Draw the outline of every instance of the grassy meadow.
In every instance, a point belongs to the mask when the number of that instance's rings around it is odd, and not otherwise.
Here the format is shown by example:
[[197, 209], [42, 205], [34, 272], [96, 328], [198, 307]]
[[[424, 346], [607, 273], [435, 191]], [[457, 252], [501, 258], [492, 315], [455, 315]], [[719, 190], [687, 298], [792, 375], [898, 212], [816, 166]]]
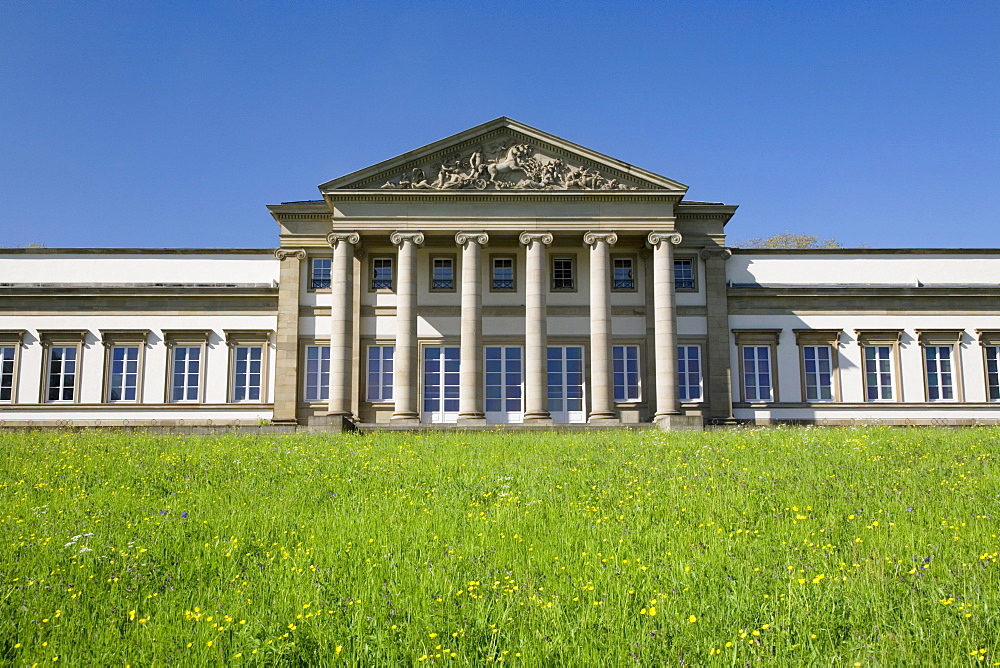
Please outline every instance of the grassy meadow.
[[1000, 429], [843, 429], [740, 430], [711, 433], [611, 432], [581, 433], [393, 433], [373, 435], [163, 436], [116, 432], [0, 433], [0, 665], [481, 665], [734, 665], [757, 664], [874, 665], [1000, 665]]

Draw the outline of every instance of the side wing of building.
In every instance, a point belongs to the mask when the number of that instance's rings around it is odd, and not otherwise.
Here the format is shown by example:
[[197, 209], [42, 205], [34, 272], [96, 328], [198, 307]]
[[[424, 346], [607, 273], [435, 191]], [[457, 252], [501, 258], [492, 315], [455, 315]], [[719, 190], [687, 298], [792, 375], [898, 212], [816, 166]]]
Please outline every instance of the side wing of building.
[[274, 354], [277, 308], [278, 261], [271, 250], [238, 250], [0, 249], [0, 424], [9, 426], [108, 425], [197, 425], [255, 423], [271, 419], [274, 395]]

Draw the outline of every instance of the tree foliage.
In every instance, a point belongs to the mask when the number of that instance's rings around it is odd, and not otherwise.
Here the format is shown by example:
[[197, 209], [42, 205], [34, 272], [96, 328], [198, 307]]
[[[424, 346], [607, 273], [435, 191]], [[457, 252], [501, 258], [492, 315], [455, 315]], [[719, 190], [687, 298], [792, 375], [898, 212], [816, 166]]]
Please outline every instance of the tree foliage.
[[787, 232], [766, 237], [758, 237], [732, 244], [736, 247], [758, 249], [828, 249], [843, 248], [842, 244], [833, 238], [822, 240], [817, 235], [797, 234]]

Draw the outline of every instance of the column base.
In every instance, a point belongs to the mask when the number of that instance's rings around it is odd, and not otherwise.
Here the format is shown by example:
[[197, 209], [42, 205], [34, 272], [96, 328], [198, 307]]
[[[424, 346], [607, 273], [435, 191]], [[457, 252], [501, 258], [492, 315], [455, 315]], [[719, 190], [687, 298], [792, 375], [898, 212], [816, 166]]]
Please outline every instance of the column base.
[[550, 414], [547, 412], [529, 413], [525, 414], [523, 418], [523, 424], [530, 425], [549, 425], [554, 424]]
[[620, 425], [621, 423], [619, 416], [613, 412], [603, 412], [599, 413], [595, 412], [590, 414], [588, 418], [588, 424], [605, 425]]
[[485, 415], [481, 413], [472, 413], [474, 414], [462, 415], [460, 414], [457, 420], [457, 426], [473, 426], [486, 425], [487, 423]]
[[418, 414], [410, 412], [406, 412], [404, 413], [394, 413], [390, 419], [391, 423], [396, 424], [408, 425], [415, 424], [420, 424], [420, 417]]
[[697, 415], [671, 414], [659, 414], [654, 417], [653, 422], [659, 426], [661, 430], [668, 431], [704, 431], [704, 421], [702, 417]]

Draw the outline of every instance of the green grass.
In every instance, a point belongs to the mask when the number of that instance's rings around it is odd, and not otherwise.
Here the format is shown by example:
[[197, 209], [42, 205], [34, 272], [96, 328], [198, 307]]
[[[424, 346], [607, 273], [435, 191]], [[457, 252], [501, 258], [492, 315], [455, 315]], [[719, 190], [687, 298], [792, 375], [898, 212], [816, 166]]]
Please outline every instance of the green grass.
[[529, 665], [826, 664], [1000, 664], [1000, 478], [997, 471], [1000, 429], [960, 430], [848, 429], [773, 429], [687, 435], [656, 432], [538, 433], [399, 433], [362, 436], [157, 436], [117, 433], [0, 433], [0, 664], [224, 665], [400, 665], [514, 663]]

